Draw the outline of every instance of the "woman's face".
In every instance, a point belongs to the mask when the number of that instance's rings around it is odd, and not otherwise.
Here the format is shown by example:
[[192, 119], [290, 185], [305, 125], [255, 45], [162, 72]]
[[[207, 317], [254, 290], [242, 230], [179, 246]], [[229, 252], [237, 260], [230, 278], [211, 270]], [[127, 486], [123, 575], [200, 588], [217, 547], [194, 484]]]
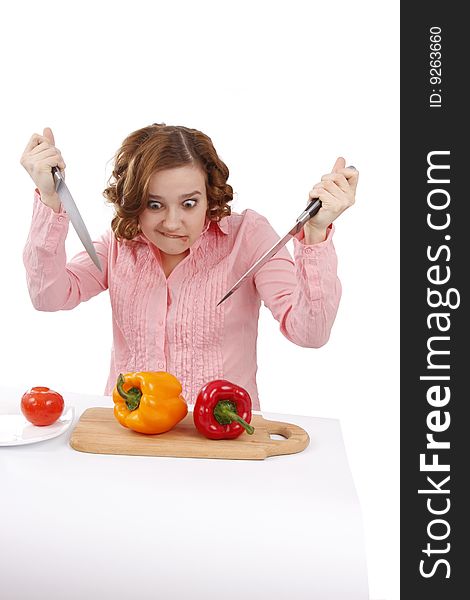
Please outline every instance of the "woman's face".
[[162, 252], [169, 255], [176, 255], [187, 254], [191, 245], [198, 239], [204, 228], [208, 203], [206, 193], [205, 177], [204, 173], [199, 167], [187, 165], [182, 167], [168, 169], [156, 172], [150, 179], [149, 196], [146, 207], [139, 217], [139, 222], [142, 233]]

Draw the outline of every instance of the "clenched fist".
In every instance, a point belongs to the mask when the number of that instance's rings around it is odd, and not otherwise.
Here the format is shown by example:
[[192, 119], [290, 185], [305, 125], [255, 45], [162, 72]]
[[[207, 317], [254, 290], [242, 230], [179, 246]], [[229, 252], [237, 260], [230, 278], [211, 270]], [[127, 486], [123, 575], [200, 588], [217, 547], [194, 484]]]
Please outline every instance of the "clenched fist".
[[55, 141], [51, 128], [44, 128], [43, 135], [33, 134], [24, 151], [21, 157], [20, 162], [29, 174], [40, 192], [42, 202], [51, 208], [56, 212], [60, 212], [60, 200], [55, 188], [55, 182], [52, 173], [52, 168], [57, 167], [61, 170], [62, 174], [66, 166], [60, 151], [55, 146]]
[[345, 158], [339, 157], [335, 162], [331, 173], [323, 175], [320, 182], [315, 184], [309, 194], [309, 201], [315, 198], [319, 198], [322, 203], [321, 207], [317, 214], [304, 225], [305, 241], [308, 245], [323, 241], [325, 239], [328, 226], [343, 212], [348, 208], [354, 204], [359, 173], [355, 167], [345, 167]]

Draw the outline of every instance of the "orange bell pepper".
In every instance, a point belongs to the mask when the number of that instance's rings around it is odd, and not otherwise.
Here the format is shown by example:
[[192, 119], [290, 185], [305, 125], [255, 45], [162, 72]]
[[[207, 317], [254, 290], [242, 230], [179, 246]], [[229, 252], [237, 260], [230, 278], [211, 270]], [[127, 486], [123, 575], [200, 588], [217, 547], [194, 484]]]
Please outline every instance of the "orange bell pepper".
[[146, 434], [159, 434], [170, 430], [187, 415], [188, 409], [187, 404], [181, 394], [182, 390], [181, 384], [177, 378], [166, 372], [133, 372], [135, 373], [120, 374], [113, 390], [114, 415], [120, 424], [135, 431]]

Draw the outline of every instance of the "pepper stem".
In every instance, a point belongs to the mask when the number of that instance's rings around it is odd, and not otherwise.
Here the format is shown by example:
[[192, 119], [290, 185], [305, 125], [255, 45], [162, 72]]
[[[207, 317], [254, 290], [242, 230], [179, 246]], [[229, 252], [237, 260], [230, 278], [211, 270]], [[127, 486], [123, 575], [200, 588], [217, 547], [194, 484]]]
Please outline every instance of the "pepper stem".
[[139, 407], [142, 394], [141, 390], [135, 387], [132, 388], [127, 391], [124, 390], [123, 386], [125, 382], [124, 378], [122, 374], [120, 374], [117, 381], [116, 387], [119, 394], [125, 401], [128, 408], [131, 411], [135, 410]]
[[238, 422], [246, 431], [250, 436], [255, 432], [254, 427], [248, 424], [244, 419], [240, 417], [236, 411], [236, 405], [233, 401], [227, 400], [220, 400], [214, 408], [213, 413], [216, 420], [221, 424], [225, 425], [229, 424], [234, 421]]

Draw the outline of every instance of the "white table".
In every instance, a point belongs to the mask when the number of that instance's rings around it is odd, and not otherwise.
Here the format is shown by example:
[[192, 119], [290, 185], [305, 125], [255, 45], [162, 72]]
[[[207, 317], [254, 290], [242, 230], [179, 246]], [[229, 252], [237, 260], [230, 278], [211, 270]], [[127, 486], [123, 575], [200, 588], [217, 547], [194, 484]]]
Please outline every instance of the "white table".
[[[72, 427], [58, 438], [27, 445], [0, 447], [0, 597], [5, 600], [157, 600], [233, 600], [245, 599], [368, 600], [366, 560], [360, 509], [337, 420], [264, 413], [265, 418], [296, 423], [309, 432], [310, 446], [299, 454], [274, 457], [261, 461], [99, 455], [77, 452], [69, 446]], [[87, 407], [113, 405], [110, 397], [63, 393], [66, 403], [75, 406], [75, 421]], [[17, 412], [23, 389], [0, 388], [0, 413]]]

